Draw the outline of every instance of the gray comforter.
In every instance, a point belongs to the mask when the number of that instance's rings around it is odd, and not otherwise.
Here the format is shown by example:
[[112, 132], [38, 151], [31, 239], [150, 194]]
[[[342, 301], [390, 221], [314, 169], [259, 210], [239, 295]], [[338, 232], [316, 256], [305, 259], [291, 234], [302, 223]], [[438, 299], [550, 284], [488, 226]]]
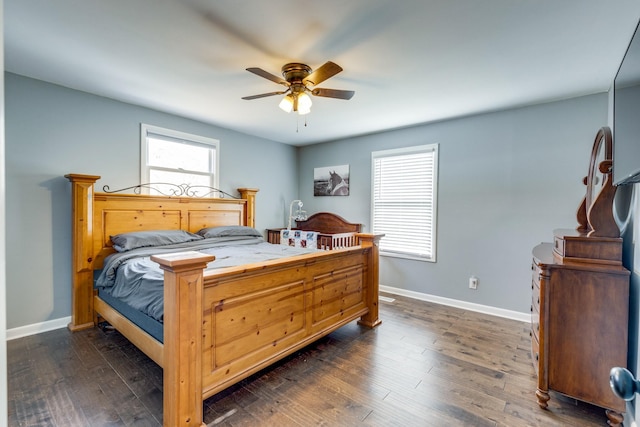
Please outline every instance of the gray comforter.
[[96, 281], [96, 286], [102, 292], [107, 292], [136, 309], [159, 321], [163, 321], [163, 312], [164, 308], [163, 293], [164, 275], [158, 264], [150, 260], [149, 256], [190, 250], [194, 250], [213, 255], [217, 258], [207, 265], [207, 269], [211, 269], [234, 266], [250, 263], [258, 262], [312, 252], [313, 250], [266, 243], [262, 238], [252, 237], [218, 237], [191, 242], [137, 249], [125, 252], [113, 254], [106, 258], [103, 270]]

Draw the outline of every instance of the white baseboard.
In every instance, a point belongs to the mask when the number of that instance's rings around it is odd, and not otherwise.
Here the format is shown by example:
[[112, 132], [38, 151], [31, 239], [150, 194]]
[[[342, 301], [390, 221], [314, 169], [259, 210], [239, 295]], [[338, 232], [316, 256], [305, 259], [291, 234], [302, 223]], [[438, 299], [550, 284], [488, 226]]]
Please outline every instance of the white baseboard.
[[71, 316], [61, 318], [33, 324], [6, 330], [7, 341], [23, 337], [37, 334], [66, 327], [71, 321]]
[[379, 285], [380, 291], [411, 298], [459, 308], [482, 313], [510, 319], [529, 323], [531, 319], [530, 313], [523, 313], [469, 302], [442, 297], [418, 292], [387, 286]]

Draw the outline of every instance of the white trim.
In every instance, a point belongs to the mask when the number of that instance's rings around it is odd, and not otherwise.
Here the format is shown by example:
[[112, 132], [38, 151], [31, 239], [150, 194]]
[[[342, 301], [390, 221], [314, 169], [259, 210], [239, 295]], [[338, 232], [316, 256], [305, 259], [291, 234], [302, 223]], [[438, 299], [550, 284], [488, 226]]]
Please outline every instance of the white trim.
[[468, 310], [528, 323], [531, 321], [531, 314], [519, 312], [474, 303], [442, 297], [398, 288], [380, 285], [379, 287], [380, 291], [411, 298]]
[[11, 340], [54, 330], [64, 328], [71, 322], [71, 316], [60, 318], [47, 321], [19, 327], [10, 329], [7, 330], [7, 340]]
[[147, 139], [148, 133], [152, 133], [169, 137], [197, 143], [204, 144], [214, 147], [215, 153], [215, 157], [213, 166], [214, 170], [214, 177], [212, 185], [215, 188], [219, 188], [219, 170], [220, 148], [220, 141], [216, 139], [188, 133], [141, 123], [140, 132], [140, 184], [147, 183]]
[[439, 174], [438, 170], [439, 156], [439, 143], [431, 143], [422, 145], [374, 151], [371, 152], [370, 183], [372, 195], [370, 201], [370, 223], [373, 230], [374, 224], [375, 203], [373, 194], [375, 175], [375, 161], [379, 158], [388, 158], [396, 156], [400, 156], [424, 153], [433, 153], [433, 183], [432, 206], [432, 226], [430, 231], [431, 247], [431, 256], [427, 256], [415, 253], [390, 252], [386, 252], [381, 247], [380, 255], [435, 263], [437, 252], [437, 240], [438, 186]]

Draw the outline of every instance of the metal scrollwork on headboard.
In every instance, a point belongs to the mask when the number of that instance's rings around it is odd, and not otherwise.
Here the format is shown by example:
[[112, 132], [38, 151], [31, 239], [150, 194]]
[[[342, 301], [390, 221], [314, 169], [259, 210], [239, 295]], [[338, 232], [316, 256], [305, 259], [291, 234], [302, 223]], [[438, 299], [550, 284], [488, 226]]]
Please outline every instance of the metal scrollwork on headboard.
[[201, 185], [178, 184], [166, 183], [146, 183], [111, 191], [108, 185], [103, 185], [103, 192], [111, 194], [132, 190], [134, 194], [141, 194], [142, 189], [147, 189], [152, 190], [163, 196], [174, 197], [188, 197], [197, 198], [218, 197], [222, 198], [229, 197], [235, 199], [240, 199], [240, 197], [235, 196], [217, 188]]

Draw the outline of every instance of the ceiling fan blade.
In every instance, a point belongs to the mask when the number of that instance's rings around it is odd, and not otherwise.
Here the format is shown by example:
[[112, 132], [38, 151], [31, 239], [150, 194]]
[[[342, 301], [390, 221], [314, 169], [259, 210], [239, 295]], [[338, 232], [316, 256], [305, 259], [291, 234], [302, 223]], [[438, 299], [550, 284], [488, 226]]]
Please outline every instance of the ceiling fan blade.
[[279, 84], [281, 84], [285, 86], [289, 86], [289, 83], [285, 80], [260, 68], [256, 67], [246, 68], [247, 72], [248, 71], [259, 76], [267, 79]]
[[320, 67], [314, 71], [302, 80], [303, 84], [307, 85], [308, 84], [315, 86], [335, 75], [343, 70], [340, 66], [330, 61], [328, 61]]
[[326, 97], [333, 98], [348, 100], [354, 96], [355, 92], [353, 91], [342, 90], [332, 89], [319, 88], [312, 90], [312, 94], [316, 96]]
[[243, 99], [246, 100], [251, 100], [266, 97], [277, 95], [280, 95], [286, 93], [286, 91], [277, 91], [279, 92], [275, 92], [265, 93], [251, 96], [247, 96], [241, 98]]

